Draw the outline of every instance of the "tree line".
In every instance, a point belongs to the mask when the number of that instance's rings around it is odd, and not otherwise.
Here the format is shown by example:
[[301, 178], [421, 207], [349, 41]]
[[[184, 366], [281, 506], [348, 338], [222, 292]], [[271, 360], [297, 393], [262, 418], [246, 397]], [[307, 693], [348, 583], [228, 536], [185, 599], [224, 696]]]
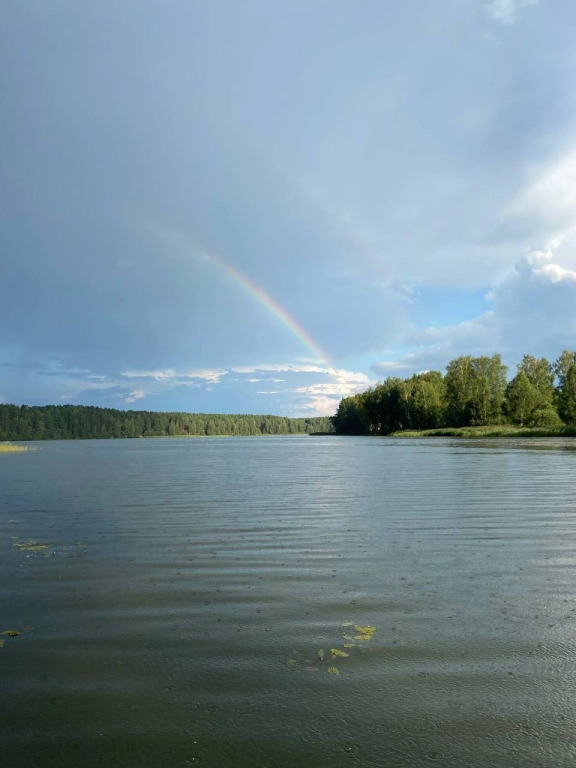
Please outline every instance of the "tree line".
[[576, 352], [565, 350], [553, 364], [544, 358], [525, 355], [512, 380], [507, 380], [508, 367], [503, 365], [500, 354], [481, 357], [461, 356], [447, 364], [445, 376], [437, 370], [413, 375], [406, 379], [391, 377], [362, 393], [345, 398], [340, 403], [332, 422], [337, 434], [387, 434], [406, 429], [422, 430], [446, 427], [488, 426], [508, 423], [528, 427], [559, 427], [563, 425], [576, 425]]
[[292, 418], [269, 415], [242, 415], [200, 414], [176, 412], [122, 411], [114, 409], [75, 405], [49, 406], [21, 406], [2, 404], [0, 408], [0, 440], [41, 440], [64, 439], [156, 437], [164, 436], [259, 435], [308, 434], [318, 432], [334, 432], [330, 417]]

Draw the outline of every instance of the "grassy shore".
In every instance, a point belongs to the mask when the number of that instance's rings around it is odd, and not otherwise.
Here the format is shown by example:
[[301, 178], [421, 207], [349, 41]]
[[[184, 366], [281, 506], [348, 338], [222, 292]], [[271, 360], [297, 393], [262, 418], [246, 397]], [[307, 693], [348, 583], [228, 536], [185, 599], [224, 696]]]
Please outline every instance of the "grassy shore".
[[8, 443], [0, 443], [0, 453], [19, 453], [28, 451], [30, 447], [24, 446], [19, 446]]
[[425, 430], [404, 430], [391, 433], [390, 437], [409, 438], [434, 437], [490, 438], [531, 437], [576, 437], [576, 427], [565, 426], [544, 428], [546, 427], [522, 427], [510, 425], [495, 425], [491, 426], [451, 428], [444, 428]]

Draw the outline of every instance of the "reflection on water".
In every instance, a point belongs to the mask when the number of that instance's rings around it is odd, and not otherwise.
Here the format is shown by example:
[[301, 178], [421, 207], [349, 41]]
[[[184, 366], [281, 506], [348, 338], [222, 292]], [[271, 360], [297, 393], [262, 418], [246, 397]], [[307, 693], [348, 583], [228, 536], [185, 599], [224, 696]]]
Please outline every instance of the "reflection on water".
[[576, 686], [575, 458], [568, 440], [424, 441], [323, 437], [292, 437], [62, 442], [44, 443], [38, 452], [6, 456], [0, 460], [1, 631], [5, 631], [0, 657], [3, 709], [2, 755], [5, 762], [37, 766], [326, 766], [466, 766], [571, 767], [576, 764], [574, 713]]

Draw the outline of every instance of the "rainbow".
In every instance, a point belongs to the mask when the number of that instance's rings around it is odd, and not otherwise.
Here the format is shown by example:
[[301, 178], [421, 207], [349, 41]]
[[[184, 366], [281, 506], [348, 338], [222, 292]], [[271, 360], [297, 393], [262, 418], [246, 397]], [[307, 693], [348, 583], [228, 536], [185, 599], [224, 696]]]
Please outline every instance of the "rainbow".
[[164, 222], [158, 221], [147, 222], [150, 230], [154, 235], [182, 252], [192, 255], [198, 260], [210, 263], [235, 282], [287, 328], [307, 349], [316, 361], [326, 366], [331, 365], [328, 357], [302, 325], [262, 288], [237, 268], [226, 261], [223, 257], [212, 251], [194, 244], [188, 237], [174, 227]]
[[229, 263], [216, 253], [203, 250], [202, 255], [241, 287], [275, 317], [295, 336], [300, 340], [317, 361], [325, 365], [330, 365], [328, 357], [302, 325], [294, 318], [260, 286], [234, 266]]

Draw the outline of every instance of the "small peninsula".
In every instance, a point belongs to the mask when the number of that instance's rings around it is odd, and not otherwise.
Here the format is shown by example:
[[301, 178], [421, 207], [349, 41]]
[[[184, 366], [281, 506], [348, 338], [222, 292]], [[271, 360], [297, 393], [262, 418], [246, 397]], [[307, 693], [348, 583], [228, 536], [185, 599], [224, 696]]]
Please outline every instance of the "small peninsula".
[[507, 379], [508, 367], [502, 363], [501, 354], [480, 357], [462, 356], [448, 363], [445, 376], [439, 370], [419, 373], [405, 379], [391, 377], [364, 392], [342, 399], [332, 421], [337, 435], [387, 435], [413, 437], [428, 436], [487, 437], [559, 436], [576, 436], [576, 352], [564, 350], [555, 362], [525, 354], [512, 380]]

